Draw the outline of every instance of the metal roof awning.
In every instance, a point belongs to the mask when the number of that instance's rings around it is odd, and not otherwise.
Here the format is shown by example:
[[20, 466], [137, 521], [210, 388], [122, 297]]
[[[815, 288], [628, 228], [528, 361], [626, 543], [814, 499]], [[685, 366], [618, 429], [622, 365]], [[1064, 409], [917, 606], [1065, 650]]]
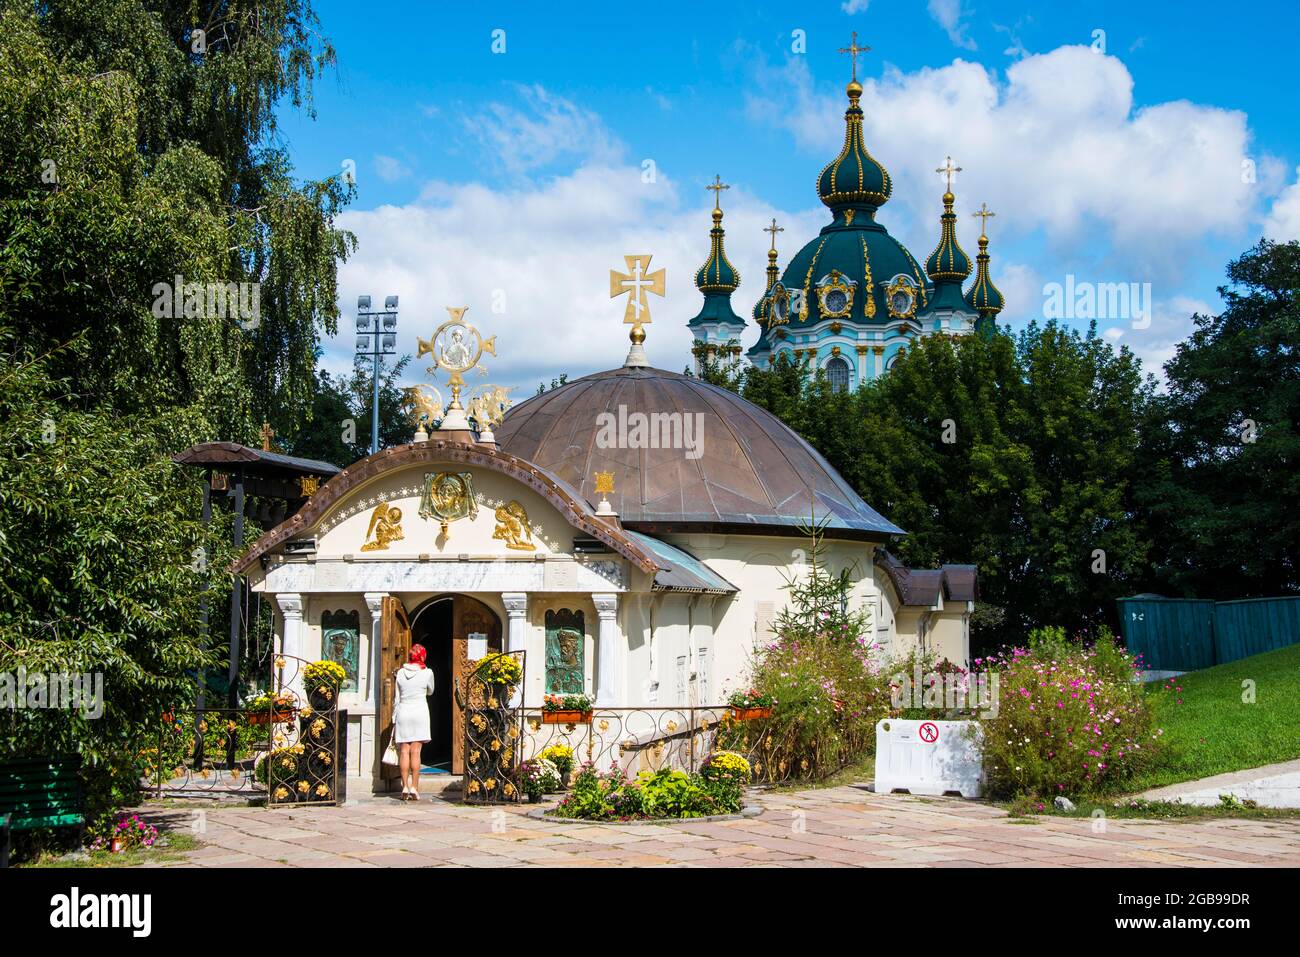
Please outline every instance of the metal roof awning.
[[173, 461], [183, 465], [228, 470], [241, 466], [248, 475], [271, 477], [284, 477], [287, 472], [328, 477], [338, 474], [341, 470], [335, 465], [322, 461], [296, 457], [249, 447], [231, 442], [208, 442], [195, 445], [173, 456]]
[[663, 590], [712, 594], [735, 594], [739, 589], [695, 557], [661, 540], [635, 531], [625, 530], [627, 534], [648, 550], [662, 566], [655, 575], [653, 585], [654, 590]]

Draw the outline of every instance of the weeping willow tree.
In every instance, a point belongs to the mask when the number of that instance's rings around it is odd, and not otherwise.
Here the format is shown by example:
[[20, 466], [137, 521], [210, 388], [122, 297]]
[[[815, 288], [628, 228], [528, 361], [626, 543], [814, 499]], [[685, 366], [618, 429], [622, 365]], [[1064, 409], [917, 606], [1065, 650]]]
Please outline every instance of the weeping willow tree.
[[[159, 710], [192, 697], [194, 671], [211, 658], [199, 612], [201, 588], [210, 588], [213, 633], [222, 633], [230, 554], [221, 514], [209, 529], [199, 522], [199, 488], [169, 457], [194, 442], [219, 438], [251, 442], [265, 419], [280, 433], [297, 433], [310, 416], [321, 340], [337, 328], [337, 269], [355, 241], [335, 224], [353, 189], [341, 176], [306, 182], [296, 176], [276, 127], [277, 111], [291, 106], [312, 112], [311, 85], [335, 60], [308, 3], [297, 0], [200, 3], [127, 0], [0, 1], [0, 475], [0, 673], [68, 671], [102, 675], [105, 707], [99, 716], [52, 708], [0, 712], [0, 752], [77, 751], [94, 764], [101, 795], [120, 800], [133, 782], [135, 763], [155, 732]], [[213, 309], [213, 293], [229, 291], [231, 296]]]

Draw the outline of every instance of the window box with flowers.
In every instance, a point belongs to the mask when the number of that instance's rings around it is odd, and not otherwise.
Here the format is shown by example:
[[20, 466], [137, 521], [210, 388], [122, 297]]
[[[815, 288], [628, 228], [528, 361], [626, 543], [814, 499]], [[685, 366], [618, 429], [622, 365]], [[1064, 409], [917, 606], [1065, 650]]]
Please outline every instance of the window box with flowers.
[[548, 694], [544, 698], [542, 720], [544, 724], [591, 724], [593, 710], [593, 704], [590, 698], [583, 694], [553, 695]]
[[744, 721], [768, 718], [772, 716], [775, 702], [769, 694], [762, 694], [751, 688], [742, 692], [733, 692], [729, 697], [728, 701], [734, 720]]
[[248, 701], [244, 709], [249, 723], [259, 725], [285, 723], [293, 721], [296, 711], [296, 702], [291, 694], [284, 692], [274, 695], [265, 692]]

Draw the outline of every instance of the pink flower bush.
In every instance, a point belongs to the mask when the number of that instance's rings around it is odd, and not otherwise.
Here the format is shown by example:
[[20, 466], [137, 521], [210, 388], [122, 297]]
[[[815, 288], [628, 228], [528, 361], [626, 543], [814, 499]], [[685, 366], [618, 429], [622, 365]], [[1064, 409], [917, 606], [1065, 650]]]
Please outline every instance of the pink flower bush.
[[1030, 648], [1013, 648], [1008, 654], [984, 661], [984, 666], [999, 669], [1000, 692], [997, 715], [983, 722], [985, 772], [991, 793], [999, 797], [1075, 795], [1099, 792], [1112, 787], [1152, 759], [1161, 735], [1152, 725], [1152, 715], [1141, 686], [1133, 680], [1136, 661], [1117, 646], [1109, 632], [1103, 632], [1092, 647], [1064, 642], [1064, 635], [1047, 629], [1030, 635]]

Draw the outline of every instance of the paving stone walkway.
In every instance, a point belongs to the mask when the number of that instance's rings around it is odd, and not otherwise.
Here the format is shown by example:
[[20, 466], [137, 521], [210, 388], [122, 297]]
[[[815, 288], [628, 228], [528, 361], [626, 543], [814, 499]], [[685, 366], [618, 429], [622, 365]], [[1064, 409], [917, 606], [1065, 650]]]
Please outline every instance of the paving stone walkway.
[[[1300, 866], [1300, 820], [1198, 819], [1170, 822], [1112, 819], [1099, 828], [1093, 820], [1040, 817], [1026, 821], [1009, 818], [1001, 809], [959, 799], [874, 794], [854, 786], [761, 794], [754, 799], [763, 809], [760, 816], [741, 820], [648, 826], [573, 824], [527, 817], [528, 805], [477, 809], [435, 799], [413, 804], [378, 797], [340, 808], [277, 810], [222, 806], [204, 811], [198, 836], [204, 844], [180, 861], [155, 866], [254, 867], [598, 866], [815, 867], [977, 866], [1124, 867]], [[149, 807], [141, 815], [154, 822], [188, 830], [196, 819], [194, 810], [174, 807]]]

